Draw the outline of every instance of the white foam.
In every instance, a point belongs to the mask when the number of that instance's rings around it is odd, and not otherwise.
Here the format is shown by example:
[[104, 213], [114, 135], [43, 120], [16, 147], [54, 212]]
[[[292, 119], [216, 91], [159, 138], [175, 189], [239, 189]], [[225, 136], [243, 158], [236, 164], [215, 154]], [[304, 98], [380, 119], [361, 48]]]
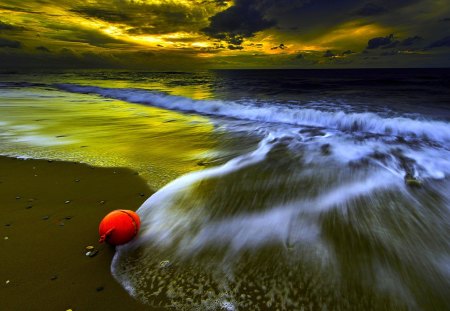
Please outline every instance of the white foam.
[[439, 142], [450, 142], [450, 126], [447, 122], [428, 120], [421, 120], [404, 117], [383, 118], [374, 113], [346, 113], [341, 111], [335, 112], [323, 111], [315, 109], [303, 109], [299, 106], [268, 103], [264, 105], [247, 102], [243, 103], [231, 101], [207, 100], [194, 100], [182, 97], [162, 94], [139, 89], [126, 89], [106, 88], [68, 84], [57, 84], [56, 86], [63, 90], [80, 93], [91, 93], [100, 95], [104, 97], [118, 99], [134, 103], [145, 104], [167, 109], [188, 112], [262, 122], [269, 122], [323, 127], [346, 131], [358, 131], [384, 135], [392, 135], [423, 138]]
[[171, 239], [174, 230], [180, 230], [183, 228], [187, 228], [191, 225], [177, 214], [170, 214], [170, 208], [177, 196], [177, 194], [186, 189], [196, 182], [208, 178], [228, 174], [241, 168], [258, 162], [264, 159], [266, 154], [271, 148], [270, 142], [274, 138], [270, 135], [261, 142], [258, 149], [248, 154], [233, 159], [221, 166], [203, 170], [185, 175], [171, 182], [157, 192], [144, 202], [142, 206], [137, 211], [143, 220], [142, 225], [142, 239], [150, 238], [155, 239], [160, 243], [168, 243]]

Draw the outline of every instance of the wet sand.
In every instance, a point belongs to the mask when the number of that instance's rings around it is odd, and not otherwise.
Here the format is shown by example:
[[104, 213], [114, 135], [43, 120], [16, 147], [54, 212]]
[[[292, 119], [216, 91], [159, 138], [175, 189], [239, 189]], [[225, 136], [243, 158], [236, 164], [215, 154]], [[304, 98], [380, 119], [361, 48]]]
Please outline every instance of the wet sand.
[[[110, 270], [110, 265], [114, 252], [114, 247], [98, 244], [98, 223], [109, 211], [121, 208], [135, 210], [145, 201], [152, 192], [144, 180], [131, 170], [120, 168], [100, 168], [76, 163], [41, 160], [28, 160], [0, 157], [0, 310], [148, 310], [148, 308], [131, 298], [112, 276]], [[100, 250], [95, 257], [87, 257], [85, 247], [91, 244]]]

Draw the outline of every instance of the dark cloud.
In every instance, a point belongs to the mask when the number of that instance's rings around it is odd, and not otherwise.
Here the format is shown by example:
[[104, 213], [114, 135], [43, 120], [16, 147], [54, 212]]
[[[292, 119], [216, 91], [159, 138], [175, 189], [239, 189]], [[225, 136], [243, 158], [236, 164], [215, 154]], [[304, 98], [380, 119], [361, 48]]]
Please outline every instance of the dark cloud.
[[0, 5], [0, 9], [6, 10], [7, 11], [17, 12], [26, 13], [35, 14], [39, 14], [42, 12], [38, 12], [28, 9], [27, 9], [23, 7], [12, 6], [6, 5]]
[[362, 16], [372, 16], [379, 15], [383, 14], [387, 12], [387, 9], [381, 6], [374, 3], [368, 3], [356, 11], [356, 14]]
[[427, 48], [429, 49], [443, 47], [450, 47], [450, 36], [447, 36], [434, 42], [430, 44]]
[[39, 46], [35, 48], [37, 51], [43, 52], [50, 53], [50, 50], [44, 46]]
[[126, 22], [132, 19], [132, 17], [126, 13], [115, 10], [99, 8], [97, 7], [79, 7], [81, 8], [72, 9], [71, 11], [80, 15], [91, 17], [103, 20], [110, 22]]
[[392, 51], [385, 51], [380, 54], [382, 56], [391, 56], [398, 55], [398, 51], [394, 51], [396, 50]]
[[[155, 1], [133, 0], [59, 0], [1, 0], [0, 8], [6, 15], [1, 17], [0, 28], [0, 54], [8, 58], [0, 58], [2, 65], [9, 59], [11, 65], [16, 64], [43, 67], [47, 63], [55, 67], [91, 68], [98, 67], [127, 67], [146, 68], [183, 65], [192, 67], [209, 62], [212, 68], [221, 61], [228, 66], [282, 67], [284, 61], [289, 61], [298, 67], [313, 66], [313, 61], [322, 66], [346, 65], [351, 61], [353, 66], [395, 66], [403, 61], [402, 65], [448, 64], [449, 46], [447, 23], [450, 9], [431, 0], [246, 0], [197, 0], [183, 1], [167, 0]], [[150, 44], [141, 40], [140, 35], [157, 35]], [[98, 29], [98, 24], [117, 29], [114, 35], [109, 35], [107, 29]], [[206, 34], [211, 40], [206, 48], [193, 43], [206, 41]], [[301, 50], [298, 46], [314, 46], [314, 50]], [[198, 57], [203, 53], [217, 54], [212, 57]], [[365, 56], [374, 59], [379, 58], [377, 62], [364, 61]], [[65, 18], [49, 18], [55, 12]], [[423, 48], [434, 49], [424, 53]], [[238, 52], [245, 48], [249, 53]], [[399, 39], [398, 34], [408, 34]], [[124, 33], [123, 42], [119, 36]], [[368, 48], [360, 53], [363, 46]], [[182, 31], [184, 35], [173, 33]], [[379, 33], [383, 29], [391, 30]], [[287, 47], [279, 42], [286, 42]]]
[[0, 31], [7, 30], [22, 30], [25, 28], [23, 27], [17, 26], [0, 21]]
[[412, 37], [407, 38], [403, 40], [402, 39], [401, 45], [404, 46], [412, 46], [417, 44], [424, 40], [422, 38], [418, 36], [414, 36]]
[[255, 5], [255, 1], [247, 0], [240, 0], [235, 2], [235, 5], [223, 11], [218, 13], [210, 18], [210, 25], [202, 30], [207, 35], [215, 39], [227, 41], [229, 43], [235, 45], [241, 45], [245, 37], [246, 38], [253, 37], [258, 32], [276, 25], [274, 21], [266, 19]]
[[282, 42], [280, 45], [272, 47], [271, 50], [281, 49], [283, 50], [287, 48]]
[[[396, 49], [406, 48], [409, 50], [419, 49], [423, 39], [422, 37], [416, 35], [416, 36], [409, 37], [402, 40], [395, 40], [393, 33], [388, 36], [384, 37], [380, 37], [374, 38], [368, 41], [367, 49], [379, 49], [377, 48], [386, 49], [391, 49], [398, 48]], [[384, 56], [397, 54], [398, 50], [393, 54], [390, 52], [385, 52], [381, 54]]]
[[380, 47], [387, 46], [388, 46], [394, 43], [394, 35], [392, 34], [388, 35], [390, 36], [383, 37], [379, 37], [373, 38], [368, 41], [367, 49], [376, 49]]
[[[20, 6], [15, 6], [0, 4], [0, 9], [7, 11], [14, 12], [32, 14], [40, 15], [44, 15], [54, 17], [62, 16], [59, 14], [53, 14], [48, 12], [36, 10], [32, 8], [34, 3], [32, 2], [34, 1], [12, 1], [13, 3], [18, 2]], [[44, 4], [45, 0], [38, 0], [37, 2], [40, 4]], [[31, 7], [28, 5], [31, 4]]]
[[22, 45], [20, 41], [11, 40], [3, 38], [0, 38], [0, 48], [15, 48], [17, 49], [22, 47]]
[[241, 50], [244, 48], [240, 45], [228, 45], [228, 49], [233, 50]]
[[323, 55], [323, 57], [330, 58], [334, 57], [337, 55], [330, 50], [327, 50]]
[[103, 47], [107, 47], [110, 45], [125, 44], [130, 45], [123, 41], [116, 39], [104, 34], [97, 30], [72, 27], [66, 26], [60, 28], [58, 33], [50, 36], [51, 38], [63, 41], [84, 43], [88, 44], [92, 46]]
[[151, 26], [146, 26], [142, 27], [135, 27], [127, 29], [126, 32], [131, 35], [135, 35], [150, 34], [156, 32], [155, 27]]
[[206, 0], [201, 3], [202, 5], [207, 4], [208, 4], [212, 3], [218, 6], [227, 6], [230, 1], [231, 3], [231, 0]]
[[222, 44], [216, 43], [213, 44], [214, 49], [223, 49], [226, 47]]
[[193, 5], [187, 6], [173, 1], [169, 1], [154, 3], [148, 3], [133, 1], [120, 1], [98, 0], [89, 6], [77, 6], [70, 11], [87, 18], [93, 18], [102, 20], [111, 23], [122, 24], [126, 27], [129, 34], [164, 34], [181, 31], [197, 31], [207, 24], [208, 11], [203, 6], [207, 4], [219, 6], [225, 1], [205, 1], [201, 2], [193, 1]]
[[329, 58], [342, 58], [349, 55], [354, 54], [356, 53], [351, 50], [346, 50], [340, 53], [334, 52], [330, 50], [327, 50], [322, 56], [322, 57]]
[[384, 49], [391, 49], [397, 47], [400, 43], [400, 41], [396, 40], [394, 42], [393, 40], [390, 44], [384, 45], [380, 48]]

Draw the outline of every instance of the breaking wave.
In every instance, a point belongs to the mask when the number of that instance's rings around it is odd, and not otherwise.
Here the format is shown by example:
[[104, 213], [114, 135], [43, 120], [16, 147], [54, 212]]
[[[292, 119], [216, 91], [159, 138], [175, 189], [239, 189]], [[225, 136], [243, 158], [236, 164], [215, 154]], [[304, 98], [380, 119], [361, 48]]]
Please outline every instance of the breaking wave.
[[141, 89], [135, 89], [105, 88], [93, 86], [85, 86], [70, 84], [55, 84], [55, 87], [65, 91], [87, 94], [97, 94], [104, 97], [121, 100], [133, 103], [143, 104], [171, 110], [214, 116], [262, 122], [321, 127], [343, 131], [373, 133], [371, 134], [400, 136], [412, 139], [417, 138], [442, 143], [450, 142], [450, 125], [442, 121], [413, 119], [399, 115], [388, 118], [384, 118], [372, 112], [357, 113], [340, 111], [336, 112], [325, 111], [318, 109], [304, 108], [300, 105], [269, 103], [210, 100], [193, 100], [188, 98], [153, 92]]

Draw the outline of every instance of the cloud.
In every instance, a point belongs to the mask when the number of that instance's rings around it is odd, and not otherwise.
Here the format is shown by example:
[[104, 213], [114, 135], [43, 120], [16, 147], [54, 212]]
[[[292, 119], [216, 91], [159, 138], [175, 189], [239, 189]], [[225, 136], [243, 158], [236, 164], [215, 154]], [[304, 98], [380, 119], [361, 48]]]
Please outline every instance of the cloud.
[[3, 38], [0, 38], [0, 48], [14, 48], [18, 49], [22, 47], [22, 45], [20, 41], [11, 40]]
[[401, 43], [402, 46], [412, 46], [423, 41], [423, 38], [420, 37], [416, 35], [416, 36], [411, 37], [404, 39]]
[[240, 0], [235, 2], [235, 5], [230, 7], [227, 9], [218, 13], [210, 18], [210, 25], [202, 29], [203, 32], [214, 39], [222, 40], [234, 45], [240, 45], [245, 38], [253, 37], [258, 32], [269, 28], [275, 25], [274, 21], [266, 19], [258, 8], [254, 4], [255, 1], [247, 0]]
[[395, 51], [385, 51], [380, 54], [382, 56], [394, 56], [399, 54], [399, 52], [394, 50]]
[[334, 52], [330, 50], [327, 50], [322, 56], [322, 57], [329, 58], [343, 58], [349, 55], [354, 54], [356, 53], [351, 50], [346, 50], [340, 53]]
[[376, 49], [380, 47], [385, 47], [391, 45], [395, 42], [394, 39], [394, 35], [392, 34], [388, 35], [390, 36], [383, 37], [379, 37], [373, 38], [369, 40], [367, 45], [367, 49]]
[[434, 42], [430, 44], [427, 48], [429, 49], [443, 47], [450, 47], [450, 36], [447, 36]]
[[372, 16], [379, 15], [383, 14], [387, 12], [387, 9], [374, 3], [368, 3], [356, 11], [356, 14], [362, 16]]
[[323, 57], [330, 58], [334, 57], [337, 55], [330, 50], [327, 50], [323, 55]]
[[105, 9], [97, 7], [82, 7], [69, 10], [73, 12], [84, 16], [91, 17], [103, 20], [110, 22], [124, 22], [128, 21], [132, 19], [132, 17], [126, 13], [111, 9]]
[[416, 46], [423, 41], [423, 38], [419, 36], [415, 36], [409, 37], [400, 41], [401, 40], [395, 40], [393, 34], [388, 35], [390, 36], [383, 37], [379, 37], [371, 39], [368, 42], [367, 49], [376, 49], [380, 48], [385, 49], [391, 49], [399, 47], [399, 46], [411, 48], [415, 46]]
[[44, 46], [39, 46], [35, 48], [37, 51], [49, 53], [51, 52], [49, 49]]
[[[353, 66], [395, 66], [399, 64], [415, 66], [449, 64], [449, 50], [441, 47], [447, 47], [448, 24], [450, 9], [441, 2], [430, 0], [343, 0], [339, 1], [321, 0], [93, 0], [86, 1], [75, 0], [1, 0], [0, 9], [6, 14], [0, 18], [0, 36], [10, 41], [0, 51], [17, 63], [40, 67], [48, 63], [54, 66], [111, 67], [115, 66], [145, 68], [179, 65], [196, 67], [200, 64], [207, 64], [214, 69], [221, 61], [229, 67], [282, 67], [290, 62], [297, 67], [327, 66], [332, 67], [351, 61]], [[365, 56], [378, 57], [378, 62], [364, 60]], [[383, 57], [382, 53], [400, 56], [396, 57]], [[413, 52], [418, 52], [413, 56], [402, 56]], [[426, 46], [437, 50], [424, 51]], [[69, 50], [59, 53], [65, 46]], [[57, 14], [62, 18], [50, 18]], [[149, 53], [141, 56], [140, 51]], [[24, 48], [10, 48], [18, 45]]]
[[0, 31], [7, 30], [22, 30], [26, 28], [18, 26], [17, 26], [0, 21]]
[[113, 44], [128, 44], [123, 41], [109, 36], [97, 30], [93, 29], [78, 28], [73, 26], [64, 26], [62, 27], [59, 25], [60, 28], [57, 33], [50, 36], [53, 39], [69, 42], [75, 42], [84, 43], [88, 44], [92, 46], [103, 47], [107, 47]]
[[283, 50], [287, 48], [286, 45], [285, 45], [282, 43], [277, 46], [272, 47], [271, 50], [274, 50], [279, 49]]
[[130, 34], [165, 34], [182, 31], [187, 32], [198, 31], [208, 24], [208, 17], [214, 12], [221, 9], [222, 5], [227, 3], [223, 1], [206, 1], [192, 0], [188, 5], [184, 2], [170, 1], [147, 2], [141, 1], [120, 1], [99, 0], [89, 5], [74, 7], [70, 11], [89, 19], [98, 19], [109, 23], [120, 24]]
[[231, 50], [241, 50], [244, 48], [240, 45], [228, 45], [228, 49]]

